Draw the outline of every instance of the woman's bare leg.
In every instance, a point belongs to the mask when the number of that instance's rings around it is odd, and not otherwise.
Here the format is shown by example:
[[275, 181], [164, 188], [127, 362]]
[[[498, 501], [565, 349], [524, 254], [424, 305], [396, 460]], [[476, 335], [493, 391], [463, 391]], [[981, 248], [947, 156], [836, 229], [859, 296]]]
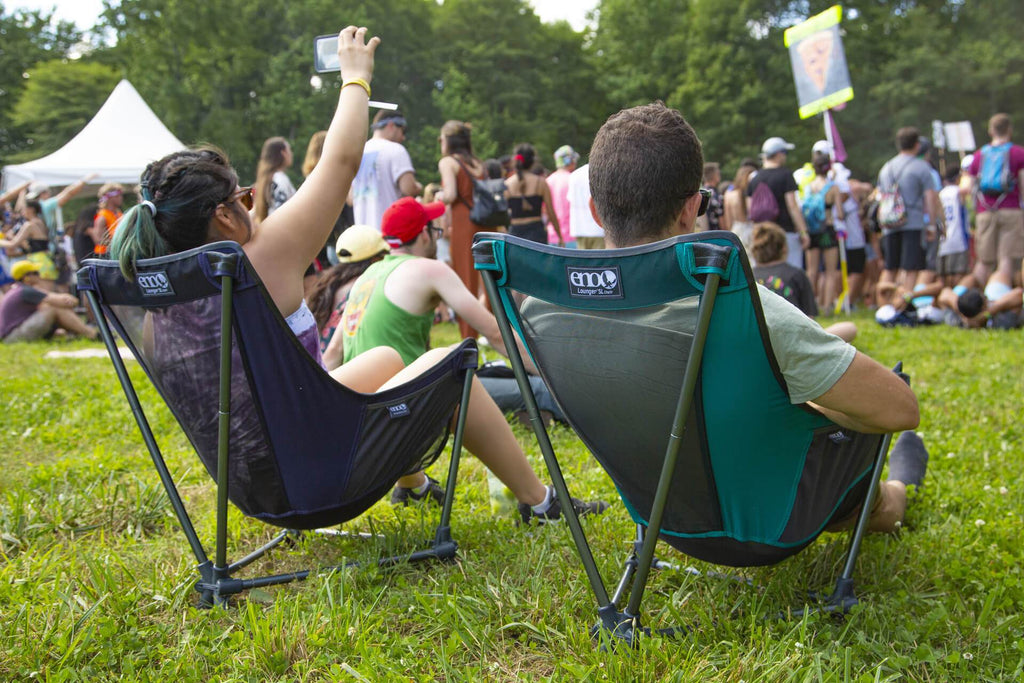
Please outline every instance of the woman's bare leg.
[[[474, 455], [510, 489], [518, 501], [534, 505], [543, 501], [547, 492], [526, 458], [503, 414], [478, 379], [474, 376], [468, 410], [463, 445]], [[451, 351], [447, 348], [430, 350], [408, 366], [379, 389], [386, 389], [418, 376], [434, 366]], [[412, 486], [422, 485], [423, 481], [419, 479]], [[409, 475], [418, 479], [419, 474]]]
[[825, 265], [824, 280], [824, 286], [819, 307], [823, 310], [831, 312], [839, 293], [841, 286], [841, 274], [838, 268], [839, 258], [839, 253], [838, 248], [823, 250], [823, 257]]
[[805, 269], [812, 286], [812, 291], [816, 297], [819, 291], [818, 278], [819, 272], [821, 249], [807, 249], [804, 251], [805, 265]]

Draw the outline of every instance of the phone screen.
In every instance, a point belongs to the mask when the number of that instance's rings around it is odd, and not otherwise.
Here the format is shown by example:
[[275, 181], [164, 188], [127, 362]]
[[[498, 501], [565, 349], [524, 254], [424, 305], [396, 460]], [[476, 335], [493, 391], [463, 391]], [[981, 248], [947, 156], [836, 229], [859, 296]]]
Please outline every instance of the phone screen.
[[326, 35], [316, 37], [314, 43], [314, 63], [315, 71], [320, 73], [340, 71], [340, 65], [337, 53], [338, 47], [338, 34]]

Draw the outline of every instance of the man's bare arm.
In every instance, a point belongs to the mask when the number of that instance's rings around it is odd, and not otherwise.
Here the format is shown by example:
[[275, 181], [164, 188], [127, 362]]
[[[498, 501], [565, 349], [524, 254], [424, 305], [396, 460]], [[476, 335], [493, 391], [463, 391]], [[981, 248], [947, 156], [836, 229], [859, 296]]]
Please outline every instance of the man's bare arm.
[[412, 171], [408, 171], [400, 176], [398, 180], [398, 188], [403, 196], [417, 196], [421, 194], [423, 190], [422, 184], [416, 180], [415, 175]]
[[883, 433], [915, 429], [919, 423], [919, 411], [917, 399], [910, 387], [893, 372], [858, 351], [851, 365], [839, 380], [826, 392], [811, 402], [818, 409], [837, 424], [865, 433]]

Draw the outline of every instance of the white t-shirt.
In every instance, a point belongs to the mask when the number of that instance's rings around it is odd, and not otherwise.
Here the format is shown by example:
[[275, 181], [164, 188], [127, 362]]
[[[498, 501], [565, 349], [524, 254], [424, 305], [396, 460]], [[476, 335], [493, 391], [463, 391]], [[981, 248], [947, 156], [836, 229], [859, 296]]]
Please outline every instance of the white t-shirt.
[[268, 216], [272, 213], [294, 195], [296, 191], [288, 175], [283, 171], [276, 171], [272, 177], [271, 184], [271, 193], [270, 202], [268, 208]]
[[966, 224], [964, 208], [960, 198], [959, 187], [955, 185], [950, 185], [942, 189], [939, 196], [945, 215], [945, 235], [940, 242], [938, 254], [942, 256], [962, 253], [968, 250], [968, 229]]
[[843, 202], [844, 220], [839, 220], [837, 207], [833, 207], [833, 215], [835, 228], [846, 231], [846, 249], [859, 249], [864, 248], [866, 243], [864, 231], [860, 221], [858, 201], [851, 196], [850, 185], [847, 178], [836, 177], [835, 183], [840, 192], [847, 195], [847, 199]]
[[604, 237], [604, 230], [594, 219], [590, 209], [589, 203], [591, 196], [589, 185], [589, 163], [573, 171], [569, 179], [568, 191], [569, 209], [569, 232], [572, 237]]
[[353, 206], [355, 223], [369, 225], [380, 230], [383, 213], [402, 196], [398, 187], [398, 179], [406, 173], [414, 171], [409, 153], [401, 144], [379, 138], [372, 138], [366, 142], [359, 170], [352, 184]]

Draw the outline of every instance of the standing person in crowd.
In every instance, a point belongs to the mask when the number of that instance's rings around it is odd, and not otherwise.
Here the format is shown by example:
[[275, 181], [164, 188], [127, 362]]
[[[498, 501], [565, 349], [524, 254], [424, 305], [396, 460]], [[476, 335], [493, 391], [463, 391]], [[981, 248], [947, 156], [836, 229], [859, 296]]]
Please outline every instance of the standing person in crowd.
[[[838, 186], [829, 177], [831, 163], [828, 155], [816, 155], [812, 164], [815, 176], [806, 188], [802, 209], [810, 240], [805, 252], [805, 269], [812, 285], [820, 309], [830, 312], [841, 288], [841, 275], [839, 271], [839, 252], [834, 220], [841, 222], [846, 220]], [[820, 271], [823, 262], [825, 272]]]
[[715, 162], [705, 162], [703, 170], [702, 183], [701, 187], [709, 191], [710, 195], [706, 213], [697, 219], [697, 231], [722, 229], [724, 210], [722, 195], [718, 192], [718, 186], [721, 181], [721, 174], [720, 165]]
[[897, 132], [897, 144], [900, 152], [885, 164], [879, 172], [878, 185], [883, 192], [888, 188], [898, 188], [906, 213], [906, 219], [902, 226], [887, 228], [883, 226], [882, 246], [885, 260], [885, 265], [881, 278], [881, 282], [899, 282], [905, 289], [912, 290], [918, 279], [919, 272], [927, 268], [923, 232], [926, 228], [925, 216], [936, 217], [939, 211], [938, 195], [934, 187], [930, 166], [917, 156], [921, 146], [919, 130], [913, 127], [904, 127]]
[[954, 287], [969, 271], [969, 224], [967, 212], [962, 199], [970, 194], [970, 187], [960, 187], [961, 169], [953, 164], [947, 170], [944, 186], [938, 195], [943, 208], [945, 228], [939, 243], [937, 272], [946, 287]]
[[42, 291], [38, 265], [30, 261], [22, 260], [13, 265], [11, 274], [16, 283], [0, 300], [0, 336], [4, 343], [31, 341], [45, 338], [57, 328], [92, 339], [96, 338], [98, 331], [87, 325], [75, 314], [74, 309], [78, 304], [78, 299], [68, 294]]
[[108, 183], [101, 186], [98, 191], [98, 210], [95, 216], [91, 236], [96, 246], [94, 251], [98, 255], [107, 254], [108, 246], [113, 237], [116, 225], [122, 215], [121, 209], [123, 201], [123, 186], [119, 183]]
[[407, 121], [399, 110], [378, 110], [371, 126], [372, 136], [365, 144], [360, 169], [352, 186], [352, 200], [355, 222], [361, 225], [369, 225], [380, 231], [381, 218], [385, 210], [401, 197], [419, 195], [423, 188], [416, 178], [410, 155], [402, 144], [406, 138]]
[[[450, 120], [442, 126], [439, 137], [442, 158], [438, 161], [438, 168], [442, 183], [442, 191], [436, 198], [449, 206], [451, 226], [451, 264], [460, 280], [475, 297], [480, 295], [480, 278], [474, 267], [471, 251], [474, 235], [483, 229], [470, 221], [470, 212], [473, 202], [473, 179], [486, 179], [487, 173], [484, 164], [472, 154], [471, 125], [460, 121]], [[460, 317], [458, 323], [462, 338], [475, 337], [476, 333], [472, 326]]]
[[859, 197], [869, 195], [873, 188], [869, 184], [850, 179], [846, 173], [836, 173], [834, 180], [839, 191], [838, 203], [833, 209], [833, 222], [836, 228], [838, 239], [844, 240], [847, 266], [847, 288], [846, 299], [852, 307], [857, 305], [863, 293], [867, 260], [867, 239], [861, 217]]
[[605, 249], [604, 231], [594, 218], [591, 207], [591, 196], [589, 184], [589, 164], [578, 168], [571, 174], [569, 188], [570, 216], [570, 233], [575, 239], [579, 249]]
[[977, 281], [986, 282], [998, 263], [1005, 257], [1014, 263], [1014, 280], [1019, 283], [1021, 262], [1024, 257], [1024, 213], [1021, 201], [1021, 188], [1024, 184], [1024, 148], [1012, 143], [1012, 121], [1006, 113], [998, 113], [991, 117], [988, 128], [991, 141], [975, 154], [967, 171], [975, 180], [976, 237], [975, 246], [977, 257], [974, 272]]
[[534, 164], [536, 153], [532, 145], [525, 143], [516, 146], [513, 157], [515, 165], [515, 173], [507, 179], [509, 213], [511, 218], [509, 233], [515, 236], [544, 244], [548, 243], [547, 229], [542, 218], [544, 207], [548, 208], [549, 219], [554, 227], [558, 246], [564, 246], [559, 218], [555, 212], [551, 210], [552, 204], [550, 191], [547, 183], [543, 177], [530, 172]]
[[[762, 145], [763, 168], [751, 176], [746, 192], [748, 217], [753, 222], [775, 222], [786, 232], [789, 245], [788, 262], [797, 267], [803, 268], [803, 249], [809, 245], [809, 237], [797, 197], [798, 188], [791, 171], [786, 167], [787, 155], [795, 146], [780, 137], [770, 137]], [[758, 193], [759, 186], [764, 188]]]
[[754, 159], [744, 159], [737, 170], [730, 188], [724, 193], [722, 227], [735, 233], [741, 240], [747, 252], [748, 257], [752, 257], [751, 252], [752, 230], [753, 226], [747, 216], [746, 191], [750, 177], [759, 167]]
[[23, 216], [24, 220], [17, 235], [12, 240], [0, 239], [0, 247], [11, 249], [19, 249], [25, 253], [25, 258], [36, 266], [35, 287], [50, 292], [56, 291], [57, 270], [50, 255], [50, 242], [47, 229], [42, 217], [42, 209], [38, 200], [32, 199], [24, 202]]
[[60, 209], [83, 190], [87, 184], [99, 176], [95, 173], [90, 173], [74, 183], [64, 188], [57, 196], [53, 196], [51, 189], [47, 184], [35, 182], [29, 186], [26, 199], [37, 199], [41, 205], [43, 218], [52, 239], [58, 238], [63, 232], [63, 219]]
[[[551, 198], [549, 212], [553, 211], [561, 230], [561, 235], [564, 236], [566, 228], [570, 225], [569, 181], [572, 173], [576, 170], [579, 158], [579, 154], [569, 145], [563, 145], [557, 149], [553, 155], [556, 163], [556, 170], [547, 178], [547, 182]], [[555, 231], [554, 221], [549, 218], [547, 226], [548, 238], [549, 243], [558, 242], [558, 235]]]
[[297, 192], [286, 172], [292, 165], [294, 160], [292, 148], [284, 137], [272, 137], [267, 139], [263, 145], [257, 168], [256, 182], [253, 187], [255, 217], [258, 223], [263, 221]]
[[98, 211], [98, 204], [89, 204], [82, 208], [71, 227], [71, 232], [73, 251], [76, 263], [81, 265], [84, 260], [94, 256], [96, 245], [91, 234], [94, 217]]

